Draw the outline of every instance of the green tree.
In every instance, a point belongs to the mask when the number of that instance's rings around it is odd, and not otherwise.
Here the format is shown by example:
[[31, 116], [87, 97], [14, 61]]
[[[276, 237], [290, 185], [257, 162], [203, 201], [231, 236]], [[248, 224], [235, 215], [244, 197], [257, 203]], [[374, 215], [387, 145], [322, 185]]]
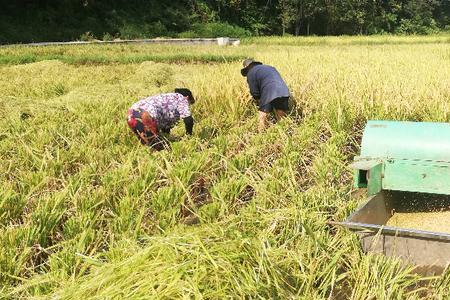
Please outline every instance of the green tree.
[[286, 31], [286, 29], [290, 27], [294, 20], [295, 20], [299, 19], [299, 15], [298, 8], [300, 4], [301, 0], [279, 0], [278, 3], [277, 8], [279, 9], [280, 13], [279, 12], [279, 17], [281, 21], [282, 31], [282, 35], [285, 35]]

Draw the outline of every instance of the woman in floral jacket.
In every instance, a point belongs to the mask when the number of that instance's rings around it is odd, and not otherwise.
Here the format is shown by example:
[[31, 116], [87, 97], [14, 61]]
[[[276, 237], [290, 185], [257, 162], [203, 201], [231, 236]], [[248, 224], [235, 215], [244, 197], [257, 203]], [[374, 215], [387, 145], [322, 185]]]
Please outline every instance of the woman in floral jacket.
[[191, 114], [189, 106], [195, 102], [195, 100], [190, 90], [185, 88], [177, 88], [174, 93], [161, 94], [148, 97], [140, 100], [132, 105], [128, 112], [128, 125], [138, 138], [143, 145], [147, 145], [157, 150], [164, 149], [166, 142], [161, 136], [161, 133], [169, 134], [171, 129], [182, 118], [185, 125], [186, 133], [192, 136], [194, 121]]

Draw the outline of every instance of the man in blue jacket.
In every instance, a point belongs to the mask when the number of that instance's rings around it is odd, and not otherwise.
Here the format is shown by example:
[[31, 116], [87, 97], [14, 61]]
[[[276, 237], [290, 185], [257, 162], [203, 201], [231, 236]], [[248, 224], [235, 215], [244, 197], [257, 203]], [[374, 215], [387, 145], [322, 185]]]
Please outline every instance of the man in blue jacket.
[[251, 59], [246, 59], [243, 63], [243, 67], [241, 70], [241, 74], [248, 79], [247, 80], [251, 94], [257, 102], [259, 109], [259, 129], [262, 130], [266, 128], [268, 124], [268, 117], [271, 112], [274, 112], [277, 121], [286, 116], [289, 108], [288, 105], [289, 95], [290, 97], [289, 89], [277, 70], [273, 67]]

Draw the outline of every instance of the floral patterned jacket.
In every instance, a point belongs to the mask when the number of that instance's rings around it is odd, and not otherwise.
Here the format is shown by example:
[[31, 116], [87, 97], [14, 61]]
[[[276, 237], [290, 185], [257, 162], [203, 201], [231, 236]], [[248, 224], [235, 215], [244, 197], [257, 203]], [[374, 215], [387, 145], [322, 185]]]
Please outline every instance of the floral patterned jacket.
[[132, 105], [130, 109], [141, 109], [147, 111], [154, 120], [155, 118], [158, 128], [164, 130], [169, 130], [181, 119], [191, 116], [188, 100], [182, 95], [177, 93], [168, 93], [148, 97], [140, 100]]

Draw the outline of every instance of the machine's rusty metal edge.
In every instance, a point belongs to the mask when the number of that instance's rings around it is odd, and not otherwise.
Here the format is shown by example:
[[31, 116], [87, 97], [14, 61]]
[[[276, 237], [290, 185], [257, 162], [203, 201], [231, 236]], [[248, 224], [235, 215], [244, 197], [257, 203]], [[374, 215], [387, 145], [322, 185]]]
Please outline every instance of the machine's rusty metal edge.
[[418, 230], [393, 227], [381, 225], [368, 224], [364, 223], [360, 223], [344, 221], [342, 222], [330, 221], [328, 222], [330, 225], [337, 226], [335, 225], [341, 226], [357, 231], [367, 231], [371, 232], [384, 234], [397, 236], [404, 237], [411, 237], [429, 239], [444, 241], [450, 241], [450, 234], [434, 232]]

